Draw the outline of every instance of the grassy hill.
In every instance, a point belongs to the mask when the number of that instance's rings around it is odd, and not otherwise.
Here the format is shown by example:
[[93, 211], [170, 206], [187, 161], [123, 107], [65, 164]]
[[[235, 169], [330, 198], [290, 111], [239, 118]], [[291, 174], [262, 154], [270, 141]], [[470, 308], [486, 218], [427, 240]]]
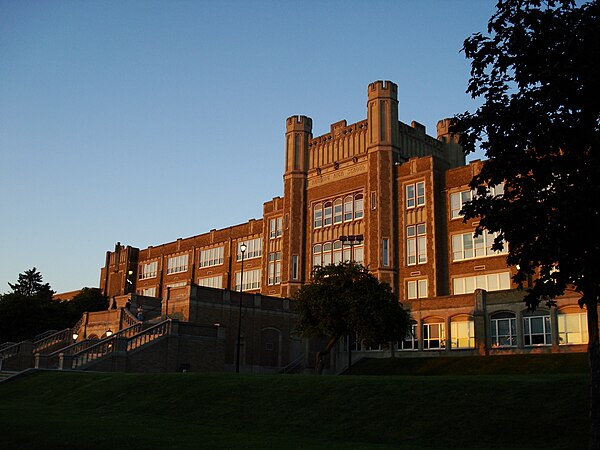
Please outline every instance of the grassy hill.
[[549, 365], [569, 367], [567, 359], [554, 363], [538, 364], [537, 373], [417, 376], [411, 375], [347, 376], [197, 374], [120, 374], [39, 372], [0, 385], [1, 447], [25, 449], [53, 448], [102, 449], [136, 448], [147, 449], [215, 449], [219, 448], [314, 449], [582, 449], [587, 447], [588, 376], [584, 373], [543, 373]]

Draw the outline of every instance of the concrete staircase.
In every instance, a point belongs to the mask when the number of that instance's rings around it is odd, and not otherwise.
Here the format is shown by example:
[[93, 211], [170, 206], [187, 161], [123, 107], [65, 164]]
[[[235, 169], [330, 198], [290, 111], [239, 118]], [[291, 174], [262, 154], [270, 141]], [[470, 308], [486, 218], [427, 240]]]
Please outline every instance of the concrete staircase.
[[14, 371], [10, 371], [0, 370], [0, 382], [6, 381], [8, 379], [13, 376], [17, 374], [19, 372]]

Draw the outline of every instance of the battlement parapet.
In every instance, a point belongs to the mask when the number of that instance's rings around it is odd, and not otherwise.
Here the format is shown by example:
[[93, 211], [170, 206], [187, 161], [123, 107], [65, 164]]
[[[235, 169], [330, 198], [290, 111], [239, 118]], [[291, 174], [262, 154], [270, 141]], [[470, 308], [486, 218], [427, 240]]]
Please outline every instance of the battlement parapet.
[[389, 80], [379, 80], [369, 84], [368, 89], [368, 96], [369, 100], [377, 98], [389, 98], [397, 100], [397, 85]]
[[297, 115], [286, 118], [286, 132], [299, 131], [311, 133], [312, 131], [312, 119], [306, 116], [300, 115]]

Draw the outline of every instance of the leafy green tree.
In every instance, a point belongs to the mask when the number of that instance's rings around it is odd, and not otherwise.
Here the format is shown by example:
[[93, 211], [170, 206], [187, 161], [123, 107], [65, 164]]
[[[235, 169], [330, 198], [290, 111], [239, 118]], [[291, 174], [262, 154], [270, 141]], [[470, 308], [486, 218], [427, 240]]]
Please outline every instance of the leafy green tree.
[[312, 280], [296, 292], [295, 297], [300, 318], [297, 330], [304, 337], [328, 337], [326, 346], [316, 354], [316, 368], [318, 373], [322, 372], [324, 355], [328, 354], [342, 336], [354, 336], [362, 342], [375, 345], [380, 344], [386, 345], [391, 341], [396, 341], [404, 338], [408, 322], [408, 315], [401, 305], [388, 284], [381, 282], [359, 264], [347, 262], [323, 267], [317, 266], [313, 271]]
[[[600, 197], [600, 105], [598, 94], [600, 79], [600, 9], [598, 0], [577, 4], [570, 0], [500, 0], [488, 24], [488, 34], [476, 33], [464, 41], [464, 53], [471, 61], [471, 75], [467, 92], [483, 101], [475, 112], [458, 115], [456, 131], [462, 132], [462, 144], [467, 152], [482, 148], [488, 159], [469, 185], [479, 194], [464, 207], [465, 219], [480, 217], [477, 235], [486, 230], [499, 233], [493, 248], [502, 248], [502, 240], [509, 242], [507, 262], [517, 268], [515, 280], [522, 287], [524, 281], [534, 276], [535, 282], [528, 290], [525, 301], [532, 310], [542, 302], [554, 305], [553, 299], [571, 288], [581, 294], [580, 305], [587, 309], [589, 337], [588, 350], [592, 377], [591, 398], [591, 448], [600, 448], [600, 344], [598, 330], [598, 301], [600, 293], [600, 210], [597, 205]], [[504, 196], [491, 196], [489, 187], [505, 182]]]

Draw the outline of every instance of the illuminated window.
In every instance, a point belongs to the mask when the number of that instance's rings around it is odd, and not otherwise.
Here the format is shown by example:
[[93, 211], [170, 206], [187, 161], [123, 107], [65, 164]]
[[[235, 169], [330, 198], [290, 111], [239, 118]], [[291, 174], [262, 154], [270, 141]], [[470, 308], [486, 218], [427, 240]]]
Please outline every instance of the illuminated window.
[[405, 190], [406, 194], [406, 209], [412, 208], [416, 206], [421, 206], [425, 204], [425, 193], [424, 182], [419, 182], [407, 185], [406, 186]]
[[149, 288], [144, 288], [140, 290], [138, 290], [138, 294], [144, 296], [152, 297], [156, 297], [156, 287], [147, 287]]
[[318, 204], [314, 206], [313, 219], [313, 226], [314, 228], [318, 228], [322, 227], [323, 223], [323, 213], [322, 204]]
[[416, 225], [407, 226], [406, 238], [407, 260], [407, 265], [412, 265], [426, 263], [427, 261], [426, 246], [426, 228], [425, 224], [420, 224]]
[[281, 252], [275, 252], [269, 253], [268, 272], [268, 285], [281, 284]]
[[343, 207], [342, 200], [337, 198], [334, 202], [333, 207], [333, 223], [336, 224], [341, 223], [343, 218]]
[[188, 254], [180, 255], [178, 256], [168, 258], [167, 273], [168, 274], [183, 272], [188, 270]]
[[412, 299], [425, 298], [428, 296], [428, 292], [427, 279], [422, 279], [418, 280], [411, 280], [406, 282], [406, 291], [407, 299]]
[[510, 272], [503, 272], [499, 273], [489, 274], [475, 276], [459, 277], [453, 279], [453, 291], [454, 295], [473, 293], [477, 289], [483, 289], [487, 291], [494, 291], [510, 289]]
[[[256, 269], [254, 270], [244, 271], [243, 278], [243, 291], [251, 290], [260, 289], [261, 283], [261, 269]], [[239, 292], [240, 288], [241, 272], [235, 272], [235, 290]]]
[[441, 349], [445, 348], [445, 324], [442, 322], [434, 322], [430, 323], [423, 323], [423, 350], [430, 350]]
[[363, 195], [361, 194], [357, 194], [354, 198], [354, 219], [359, 219], [363, 217]]
[[223, 256], [224, 246], [219, 246], [221, 247], [216, 247], [200, 251], [200, 261], [199, 266], [200, 268], [214, 266], [223, 264]]
[[237, 250], [236, 254], [237, 256], [237, 261], [241, 261], [242, 257], [241, 246], [242, 244], [246, 244], [246, 249], [244, 259], [249, 259], [258, 257], [262, 256], [262, 238], [249, 239], [251, 240], [239, 241], [237, 244]]
[[516, 330], [516, 317], [514, 313], [506, 312], [500, 312], [492, 315], [490, 320], [491, 330], [492, 346], [493, 348], [512, 347], [516, 347], [517, 343]]
[[141, 265], [140, 269], [139, 270], [139, 279], [147, 279], [156, 277], [157, 273], [158, 262], [157, 261], [153, 261], [153, 262]]
[[269, 224], [269, 235], [270, 239], [274, 239], [281, 236], [282, 234], [282, 217], [280, 217], [276, 218], [270, 219]]
[[455, 349], [474, 348], [475, 346], [474, 321], [467, 316], [459, 316], [452, 319], [451, 324], [450, 336], [451, 340], [451, 348]]
[[494, 256], [507, 253], [508, 249], [506, 243], [504, 243], [503, 251], [493, 251], [492, 248], [496, 233], [489, 233], [485, 229], [483, 234], [474, 239], [472, 232], [468, 233], [453, 235], [452, 238], [452, 243], [453, 261], [456, 261], [487, 256]]
[[222, 288], [223, 283], [222, 280], [222, 275], [218, 275], [218, 276], [199, 278], [198, 283], [199, 286], [214, 288]]
[[382, 265], [386, 267], [389, 266], [389, 239], [383, 237], [382, 242]]
[[348, 196], [344, 198], [344, 203], [343, 207], [344, 211], [344, 216], [343, 218], [345, 222], [348, 221], [352, 221], [354, 216], [353, 215], [353, 208], [354, 200], [352, 196]]
[[559, 310], [558, 318], [559, 345], [580, 344], [588, 344], [588, 337], [587, 316], [585, 312], [569, 312], [568, 310], [564, 312]]
[[324, 205], [324, 213], [323, 226], [327, 226], [332, 224], [332, 202], [326, 202]]

